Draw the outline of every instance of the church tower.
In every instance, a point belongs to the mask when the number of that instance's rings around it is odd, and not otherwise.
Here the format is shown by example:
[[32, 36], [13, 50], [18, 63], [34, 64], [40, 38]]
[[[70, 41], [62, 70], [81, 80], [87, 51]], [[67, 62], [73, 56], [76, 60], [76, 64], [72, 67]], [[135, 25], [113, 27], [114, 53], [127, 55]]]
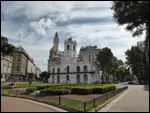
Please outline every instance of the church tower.
[[74, 39], [73, 40], [71, 36], [69, 39], [65, 40], [64, 47], [64, 59], [65, 61], [76, 62], [76, 58], [77, 60], [76, 55], [76, 47], [77, 45], [75, 40]]
[[[56, 53], [60, 50], [58, 50], [59, 44], [59, 39], [58, 34], [56, 31], [53, 41], [53, 45], [49, 52], [49, 56], [48, 65], [48, 70], [50, 73], [50, 67], [53, 67], [54, 63], [54, 58], [52, 58], [58, 54]], [[57, 62], [56, 63], [57, 65]]]
[[59, 48], [58, 49], [59, 44], [59, 40], [58, 33], [56, 31], [53, 41], [53, 46], [56, 50], [57, 52]]

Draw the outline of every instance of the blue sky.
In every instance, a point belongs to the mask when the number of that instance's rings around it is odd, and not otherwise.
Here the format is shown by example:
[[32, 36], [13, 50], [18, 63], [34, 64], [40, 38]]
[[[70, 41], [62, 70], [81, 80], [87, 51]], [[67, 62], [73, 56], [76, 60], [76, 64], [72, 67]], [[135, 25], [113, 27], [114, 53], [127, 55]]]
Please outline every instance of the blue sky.
[[[109, 47], [112, 51], [115, 56], [125, 62], [125, 51], [133, 46], [137, 45], [137, 41], [143, 41], [145, 36], [137, 37], [133, 38], [131, 33], [125, 30], [125, 26], [120, 26], [114, 21], [113, 16], [113, 10], [110, 9], [112, 4], [112, 1], [1, 1], [1, 36], [5, 36], [9, 39], [9, 43], [11, 43], [18, 47], [18, 39], [19, 41], [19, 45], [23, 46], [27, 53], [33, 58], [36, 65], [41, 68], [41, 71], [47, 71], [47, 66], [48, 62], [47, 61], [49, 56], [49, 52], [53, 44], [53, 38], [56, 31], [57, 31], [60, 39], [59, 50], [63, 51], [64, 47], [64, 41], [70, 37], [74, 38], [77, 42], [77, 51], [79, 51], [82, 46], [95, 45], [100, 48]], [[19, 39], [19, 34], [21, 35]]]

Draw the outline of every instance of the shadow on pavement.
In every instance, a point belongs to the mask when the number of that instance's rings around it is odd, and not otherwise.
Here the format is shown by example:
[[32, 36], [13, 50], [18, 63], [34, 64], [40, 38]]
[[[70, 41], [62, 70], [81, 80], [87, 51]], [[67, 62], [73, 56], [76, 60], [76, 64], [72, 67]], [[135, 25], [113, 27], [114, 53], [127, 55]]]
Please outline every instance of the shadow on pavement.
[[144, 85], [144, 90], [149, 91], [149, 85]]

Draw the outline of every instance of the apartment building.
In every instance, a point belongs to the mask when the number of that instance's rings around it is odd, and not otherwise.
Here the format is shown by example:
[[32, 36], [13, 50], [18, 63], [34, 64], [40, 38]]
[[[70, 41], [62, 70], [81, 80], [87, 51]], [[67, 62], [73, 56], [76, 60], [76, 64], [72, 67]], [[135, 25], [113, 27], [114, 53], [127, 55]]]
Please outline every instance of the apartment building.
[[10, 79], [12, 68], [12, 61], [13, 57], [8, 55], [3, 56], [1, 53], [1, 79], [5, 79], [6, 81]]
[[13, 58], [12, 71], [12, 79], [17, 79], [23, 81], [26, 79], [27, 79], [28, 75], [28, 73], [32, 73], [36, 74], [36, 66], [33, 59], [29, 56], [22, 46], [20, 46], [16, 48], [16, 52]]

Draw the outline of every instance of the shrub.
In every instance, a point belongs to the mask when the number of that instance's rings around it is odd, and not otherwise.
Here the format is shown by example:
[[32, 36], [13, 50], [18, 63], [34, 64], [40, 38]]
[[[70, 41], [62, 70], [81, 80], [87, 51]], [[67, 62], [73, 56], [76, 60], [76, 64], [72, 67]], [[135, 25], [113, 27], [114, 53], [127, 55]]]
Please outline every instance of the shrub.
[[70, 90], [66, 89], [53, 89], [49, 92], [53, 95], [58, 95], [69, 94], [70, 92]]
[[44, 89], [45, 90], [40, 90], [40, 93], [43, 94], [48, 94], [48, 90]]
[[36, 86], [37, 88], [37, 90], [42, 90], [46, 88], [48, 86], [44, 85], [46, 86], [40, 85]]
[[30, 87], [26, 89], [27, 94], [28, 93], [31, 93], [37, 90], [37, 87]]
[[92, 87], [74, 87], [71, 89], [71, 93], [74, 94], [80, 94], [87, 95], [92, 93]]
[[8, 84], [1, 84], [1, 89], [10, 89], [12, 87]]

